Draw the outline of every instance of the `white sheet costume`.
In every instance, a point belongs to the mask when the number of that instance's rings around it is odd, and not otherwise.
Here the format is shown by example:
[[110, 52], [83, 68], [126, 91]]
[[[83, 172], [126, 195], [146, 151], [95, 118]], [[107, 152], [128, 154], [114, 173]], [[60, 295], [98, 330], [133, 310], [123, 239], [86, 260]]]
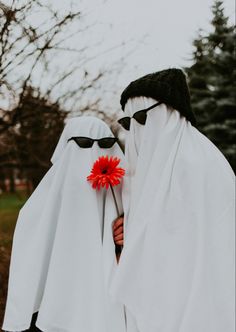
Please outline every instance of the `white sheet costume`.
[[[93, 148], [81, 148], [73, 141], [66, 142], [71, 136], [83, 136], [97, 139], [114, 136], [106, 124], [101, 120], [91, 117], [71, 118], [66, 125], [51, 160], [53, 164], [36, 189], [20, 211], [14, 235], [10, 271], [8, 294], [3, 329], [9, 331], [21, 331], [29, 328], [33, 312], [39, 311], [36, 325], [41, 331], [50, 332], [125, 332], [124, 310], [122, 306], [111, 301], [107, 291], [111, 276], [117, 266], [112, 231], [112, 223], [117, 216], [113, 199], [110, 191], [100, 190], [99, 192], [93, 189], [86, 179], [89, 174], [95, 160], [101, 155], [113, 155], [123, 159], [122, 151], [116, 142], [110, 149], [100, 149], [95, 141]], [[121, 213], [120, 187], [116, 186], [115, 191]]]
[[[125, 218], [125, 236], [124, 247], [111, 289], [111, 294], [130, 311], [136, 323], [138, 332], [234, 332], [234, 315], [235, 279], [234, 252], [235, 184], [234, 173], [221, 152], [184, 117], [177, 111], [163, 104], [147, 112], [147, 122], [143, 126], [131, 118], [131, 126], [126, 138], [126, 147], [127, 175], [124, 182], [123, 199]], [[136, 112], [157, 103], [156, 99], [144, 97], [136, 97], [127, 99], [124, 116], [132, 116]]]

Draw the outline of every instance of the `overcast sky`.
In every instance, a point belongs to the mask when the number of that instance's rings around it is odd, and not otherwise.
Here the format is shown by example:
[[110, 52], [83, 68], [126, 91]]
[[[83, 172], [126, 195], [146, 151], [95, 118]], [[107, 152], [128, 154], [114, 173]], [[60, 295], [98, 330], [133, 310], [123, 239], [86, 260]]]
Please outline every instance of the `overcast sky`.
[[[113, 75], [109, 75], [105, 88], [114, 92], [114, 88], [118, 91], [117, 95], [110, 106], [119, 105], [119, 95], [129, 82], [145, 74], [166, 68], [173, 67], [191, 66], [192, 41], [197, 36], [197, 32], [200, 28], [206, 31], [210, 31], [211, 9], [214, 0], [108, 0], [63, 0], [45, 0], [46, 3], [50, 3], [62, 12], [69, 9], [72, 3], [73, 9], [81, 10], [85, 15], [83, 19], [85, 24], [96, 23], [94, 28], [79, 36], [75, 36], [71, 43], [75, 45], [80, 42], [82, 37], [84, 44], [88, 41], [88, 45], [97, 45], [88, 49], [88, 57], [92, 57], [97, 54], [96, 58], [85, 65], [86, 69], [95, 72], [99, 70], [110, 68], [123, 57], [124, 58], [120, 70]], [[230, 17], [230, 22], [234, 22], [235, 4], [235, 0], [224, 0], [225, 13]], [[65, 58], [56, 60], [64, 62]], [[10, 3], [12, 0], [6, 0], [5, 3]], [[124, 46], [120, 46], [123, 42]]]
[[[198, 29], [210, 31], [210, 25], [212, 0], [118, 0], [108, 0], [103, 4], [99, 4], [98, 0], [88, 0], [84, 2], [91, 12], [91, 21], [96, 21], [100, 23], [93, 35], [94, 40], [99, 39], [103, 36], [103, 43], [101, 43], [101, 49], [108, 49], [125, 41], [126, 45], [118, 48], [111, 52], [98, 57], [95, 62], [95, 66], [101, 67], [113, 62], [124, 54], [126, 54], [126, 50], [131, 48], [134, 51], [127, 57], [126, 62], [125, 69], [117, 76], [116, 83], [120, 88], [124, 87], [132, 80], [142, 75], [158, 70], [169, 67], [179, 67], [191, 65], [192, 40], [196, 37]], [[230, 22], [234, 22], [235, 4], [235, 0], [224, 0], [225, 12], [230, 18]]]
[[[209, 32], [210, 26], [212, 0], [180, 0], [176, 1], [172, 0], [108, 0], [102, 5], [97, 5], [99, 1], [95, 0], [87, 0], [86, 5], [93, 11], [94, 21], [101, 23], [96, 32], [99, 39], [104, 33], [104, 42], [101, 46], [105, 49], [124, 41], [130, 41], [137, 42], [135, 49], [128, 59], [129, 64], [137, 68], [138, 75], [168, 67], [189, 65], [191, 57], [192, 45], [192, 41], [200, 28]], [[235, 0], [224, 0], [226, 14], [230, 17], [231, 22], [234, 22], [235, 4]], [[101, 57], [98, 62], [102, 65], [108, 61], [111, 61], [123, 53], [124, 49], [120, 48], [107, 57]], [[136, 72], [133, 72], [132, 76], [136, 77]]]

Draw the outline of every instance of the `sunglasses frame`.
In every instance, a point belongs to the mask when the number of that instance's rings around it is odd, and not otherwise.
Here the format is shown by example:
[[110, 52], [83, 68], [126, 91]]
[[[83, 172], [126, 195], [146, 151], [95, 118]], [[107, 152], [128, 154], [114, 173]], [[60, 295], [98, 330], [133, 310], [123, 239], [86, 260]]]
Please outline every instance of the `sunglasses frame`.
[[[124, 129], [129, 130], [130, 130], [131, 119], [134, 118], [139, 124], [144, 125], [145, 125], [147, 117], [147, 112], [163, 103], [161, 102], [157, 102], [156, 104], [152, 105], [146, 109], [140, 110], [134, 113], [132, 117], [124, 117], [118, 120], [118, 122]], [[139, 114], [144, 114], [144, 121], [141, 121], [137, 119], [137, 115]], [[123, 120], [128, 120], [127, 126], [123, 123], [122, 125]]]
[[[118, 143], [118, 139], [115, 137], [105, 137], [98, 139], [94, 139], [89, 137], [79, 136], [74, 136], [70, 138], [66, 141], [68, 142], [72, 140], [75, 141], [75, 142], [79, 147], [84, 148], [91, 148], [93, 146], [94, 142], [98, 142], [98, 146], [101, 148], [111, 148], [117, 141]], [[76, 140], [79, 138], [86, 139], [91, 142], [91, 146], [84, 147], [80, 145], [78, 141]], [[107, 147], [101, 146], [101, 142], [105, 140], [106, 139], [112, 139], [113, 143], [111, 146]]]

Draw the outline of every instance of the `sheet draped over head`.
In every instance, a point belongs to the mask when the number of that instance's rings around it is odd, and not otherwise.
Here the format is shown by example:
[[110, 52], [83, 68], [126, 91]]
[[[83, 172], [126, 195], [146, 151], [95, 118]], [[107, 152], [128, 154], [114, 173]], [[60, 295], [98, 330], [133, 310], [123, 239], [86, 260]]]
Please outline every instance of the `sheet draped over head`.
[[[124, 248], [110, 290], [113, 297], [125, 305], [135, 318], [139, 332], [234, 332], [234, 243], [235, 179], [232, 169], [220, 151], [179, 112], [164, 103], [148, 112], [146, 124], [144, 126], [131, 119], [131, 126], [126, 138], [126, 175], [124, 180], [123, 199], [125, 218], [125, 235]], [[133, 96], [127, 99], [124, 109], [126, 116], [131, 116], [136, 112], [155, 104], [158, 100], [147, 97]]]
[[[102, 121], [93, 117], [71, 118], [66, 125], [52, 158], [53, 164], [36, 189], [20, 211], [14, 235], [10, 269], [8, 293], [3, 329], [9, 331], [21, 331], [29, 328], [33, 312], [39, 311], [36, 325], [40, 330], [50, 332], [73, 332], [77, 331], [102, 332], [123, 332], [125, 327], [123, 307], [111, 301], [107, 291], [111, 276], [116, 268], [116, 261], [112, 230], [112, 223], [117, 216], [115, 207], [110, 190], [95, 191], [86, 180], [94, 162], [100, 155], [113, 155], [123, 159], [123, 155], [119, 146], [115, 143], [110, 149], [100, 149], [95, 141], [92, 148], [81, 148], [73, 141], [66, 142], [71, 136], [83, 136], [97, 139], [114, 136], [107, 125]], [[120, 210], [122, 211], [119, 185], [115, 191]]]

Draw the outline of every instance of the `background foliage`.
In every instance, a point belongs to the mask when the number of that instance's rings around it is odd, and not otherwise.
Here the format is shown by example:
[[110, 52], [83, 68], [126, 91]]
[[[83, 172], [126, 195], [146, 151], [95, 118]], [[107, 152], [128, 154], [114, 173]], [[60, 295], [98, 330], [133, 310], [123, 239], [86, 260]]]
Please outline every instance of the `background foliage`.
[[223, 153], [230, 163], [235, 172], [236, 168], [235, 162], [236, 140], [236, 67], [235, 44], [236, 37], [235, 26], [231, 26], [228, 22], [228, 18], [224, 14], [223, 1], [215, 1], [212, 10], [212, 21], [211, 19], [212, 30], [209, 34], [205, 34], [201, 31], [193, 43], [194, 48], [193, 57], [193, 63], [191, 67], [185, 69], [188, 75], [193, 111], [194, 109], [198, 122], [198, 127]]

